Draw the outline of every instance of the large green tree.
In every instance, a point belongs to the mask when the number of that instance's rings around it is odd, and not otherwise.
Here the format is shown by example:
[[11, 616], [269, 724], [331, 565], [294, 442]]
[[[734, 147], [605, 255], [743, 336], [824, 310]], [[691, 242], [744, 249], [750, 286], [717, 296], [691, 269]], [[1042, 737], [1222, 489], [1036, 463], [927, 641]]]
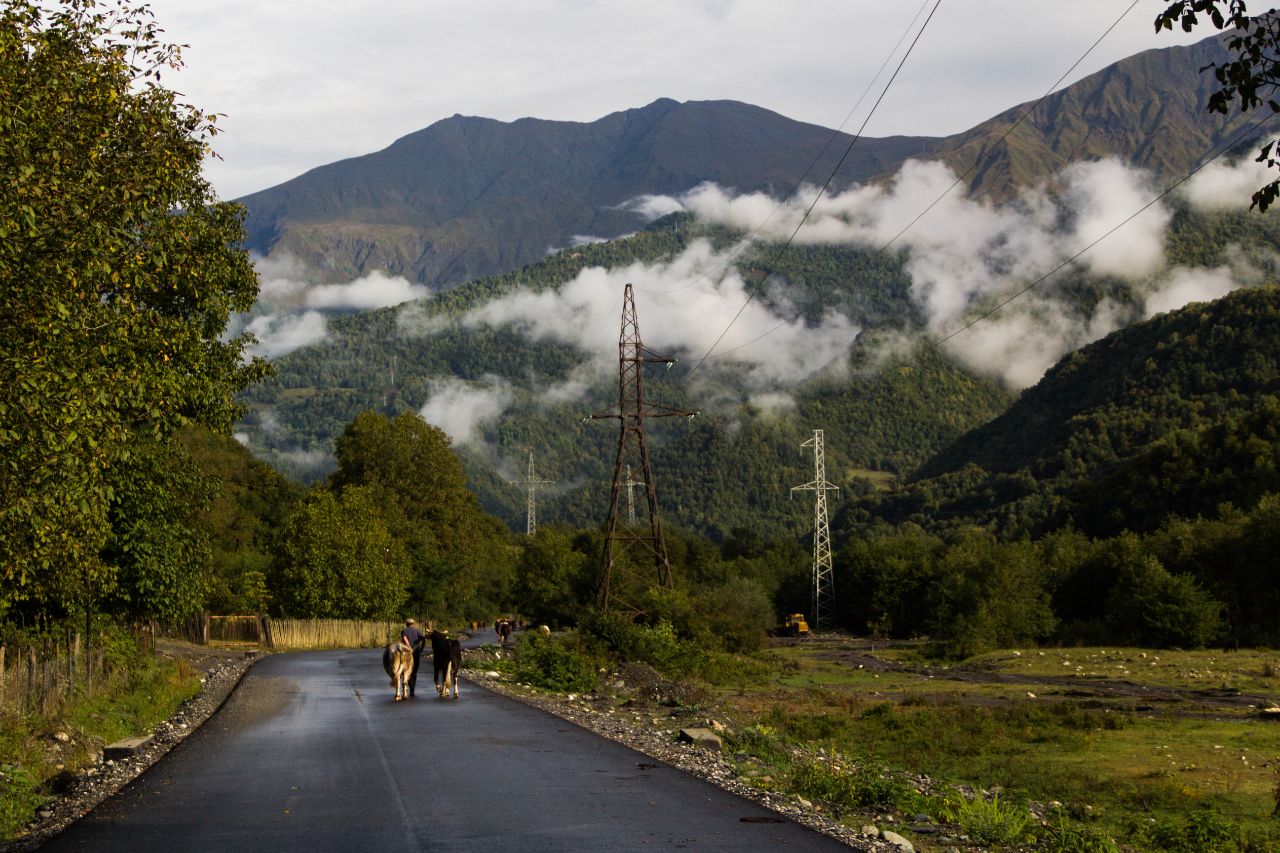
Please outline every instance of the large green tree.
[[27, 0], [4, 0], [0, 10], [0, 314], [0, 502], [0, 614], [20, 604], [38, 613], [58, 610], [93, 586], [106, 590], [112, 573], [99, 556], [110, 532], [109, 510], [115, 498], [114, 470], [127, 464], [138, 441], [164, 440], [179, 425], [198, 421], [225, 432], [240, 414], [233, 396], [266, 369], [261, 362], [245, 360], [246, 338], [223, 339], [230, 313], [252, 307], [258, 283], [246, 253], [237, 247], [243, 234], [239, 207], [218, 202], [200, 170], [214, 132], [214, 120], [161, 85], [161, 74], [180, 65], [177, 48], [164, 44], [148, 9], [126, 1], [69, 0], [55, 7]]
[[319, 488], [292, 510], [281, 531], [278, 558], [280, 563], [275, 584], [281, 612], [292, 617], [356, 618], [394, 618], [407, 598], [409, 571], [405, 551], [387, 529], [373, 489], [365, 487], [347, 487], [338, 495]]
[[412, 567], [411, 603], [415, 610], [437, 616], [489, 616], [471, 612], [484, 591], [500, 585], [493, 575], [508, 573], [515, 559], [506, 528], [499, 520], [483, 512], [468, 486], [461, 461], [451, 449], [447, 435], [414, 413], [403, 413], [391, 419], [372, 411], [358, 414], [336, 441], [337, 468], [328, 481], [336, 491], [350, 486], [366, 486], [373, 490], [393, 536], [407, 548]]

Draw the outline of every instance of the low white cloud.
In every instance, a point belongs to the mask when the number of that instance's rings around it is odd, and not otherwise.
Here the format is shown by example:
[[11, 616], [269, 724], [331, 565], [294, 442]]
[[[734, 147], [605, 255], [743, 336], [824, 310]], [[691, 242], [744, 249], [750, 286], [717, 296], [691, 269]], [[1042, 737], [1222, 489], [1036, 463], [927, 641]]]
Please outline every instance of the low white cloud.
[[254, 335], [260, 343], [251, 349], [251, 354], [274, 358], [324, 340], [327, 332], [326, 314], [389, 307], [424, 298], [431, 292], [425, 286], [412, 284], [402, 277], [393, 277], [378, 271], [344, 284], [324, 284], [316, 282], [317, 274], [289, 253], [279, 253], [267, 257], [255, 256], [254, 264], [260, 283], [258, 300], [250, 312], [232, 318], [228, 331], [231, 336], [247, 330]]
[[1208, 164], [1182, 186], [1182, 193], [1194, 207], [1205, 210], [1249, 209], [1253, 192], [1276, 178], [1274, 170], [1261, 163], [1256, 162], [1250, 157], [1233, 163], [1217, 161]]
[[272, 314], [256, 317], [248, 322], [243, 328], [257, 339], [257, 344], [250, 348], [250, 354], [276, 358], [302, 347], [318, 343], [326, 337], [327, 325], [324, 315], [317, 311], [306, 311], [298, 314]]
[[831, 311], [812, 327], [799, 318], [777, 288], [766, 288], [766, 293], [750, 300], [745, 282], [706, 241], [696, 241], [673, 260], [655, 264], [636, 263], [615, 269], [587, 268], [556, 291], [520, 291], [490, 302], [466, 314], [463, 325], [514, 326], [531, 338], [571, 344], [586, 351], [600, 377], [615, 369], [624, 285], [633, 283], [640, 336], [647, 348], [670, 357], [699, 358], [716, 346], [706, 371], [733, 367], [737, 380], [750, 392], [790, 387], [844, 359], [860, 328], [845, 316]]
[[404, 277], [391, 277], [379, 271], [375, 271], [364, 277], [346, 284], [312, 286], [305, 294], [304, 304], [310, 308], [338, 310], [348, 309], [365, 310], [394, 306], [427, 296], [430, 292], [426, 286], [410, 284]]
[[681, 202], [669, 196], [661, 195], [642, 195], [623, 204], [619, 208], [636, 214], [647, 221], [653, 221], [670, 214], [683, 210], [684, 206]]
[[[911, 293], [932, 335], [948, 336], [976, 313], [1017, 296], [997, 312], [947, 341], [945, 349], [975, 370], [998, 377], [1015, 389], [1032, 384], [1063, 355], [1138, 318], [1136, 311], [1107, 300], [1087, 311], [1056, 295], [1045, 277], [1070, 259], [1070, 266], [1117, 281], [1149, 315], [1196, 299], [1216, 298], [1251, 279], [1239, 269], [1198, 270], [1170, 269], [1165, 258], [1165, 240], [1172, 213], [1163, 203], [1148, 204], [1159, 192], [1146, 173], [1112, 159], [1070, 164], [1049, 184], [1029, 189], [1002, 205], [947, 190], [956, 182], [954, 173], [941, 162], [907, 161], [892, 180], [882, 185], [858, 187], [814, 201], [818, 189], [805, 186], [783, 202], [762, 194], [734, 195], [713, 184], [703, 184], [678, 197], [644, 197], [643, 204], [682, 208], [701, 220], [750, 233], [758, 240], [778, 241], [793, 238], [799, 244], [853, 244], [876, 250], [889, 246], [904, 253], [904, 269], [911, 281]], [[1229, 185], [1236, 201], [1260, 175], [1247, 163], [1210, 171], [1187, 190], [1192, 202], [1205, 207], [1222, 202], [1213, 180]]]
[[1209, 301], [1222, 297], [1241, 286], [1236, 274], [1226, 266], [1211, 269], [1199, 268], [1177, 268], [1147, 296], [1144, 307], [1146, 317], [1179, 309], [1193, 302]]
[[476, 432], [482, 424], [494, 421], [512, 403], [513, 391], [506, 382], [496, 377], [488, 377], [482, 382], [469, 382], [452, 377], [433, 382], [428, 400], [421, 408], [419, 414], [426, 421], [438, 427], [450, 436], [452, 444], [456, 446], [470, 444], [477, 438]]

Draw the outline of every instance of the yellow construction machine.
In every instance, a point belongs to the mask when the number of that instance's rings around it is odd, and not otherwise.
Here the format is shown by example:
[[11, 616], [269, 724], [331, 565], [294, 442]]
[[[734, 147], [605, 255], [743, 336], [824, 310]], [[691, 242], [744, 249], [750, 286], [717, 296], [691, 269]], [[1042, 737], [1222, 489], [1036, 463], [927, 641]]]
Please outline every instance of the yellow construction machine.
[[805, 615], [801, 613], [789, 614], [784, 620], [783, 623], [775, 628], [772, 633], [776, 636], [785, 637], [794, 637], [809, 636], [810, 630]]

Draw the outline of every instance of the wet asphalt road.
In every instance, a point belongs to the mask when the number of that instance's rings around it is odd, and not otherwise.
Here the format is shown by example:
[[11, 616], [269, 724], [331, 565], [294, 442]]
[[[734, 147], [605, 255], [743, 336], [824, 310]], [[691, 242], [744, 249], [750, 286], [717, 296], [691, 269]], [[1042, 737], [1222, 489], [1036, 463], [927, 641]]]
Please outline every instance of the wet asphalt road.
[[792, 823], [751, 823], [740, 819], [777, 817], [764, 808], [543, 712], [462, 682], [458, 702], [436, 698], [429, 660], [424, 660], [415, 700], [395, 703], [377, 650], [272, 655], [255, 665], [221, 711], [141, 777], [44, 847], [51, 850], [150, 851], [438, 850], [443, 851], [609, 851], [677, 848], [701, 850], [848, 850], [839, 842]]

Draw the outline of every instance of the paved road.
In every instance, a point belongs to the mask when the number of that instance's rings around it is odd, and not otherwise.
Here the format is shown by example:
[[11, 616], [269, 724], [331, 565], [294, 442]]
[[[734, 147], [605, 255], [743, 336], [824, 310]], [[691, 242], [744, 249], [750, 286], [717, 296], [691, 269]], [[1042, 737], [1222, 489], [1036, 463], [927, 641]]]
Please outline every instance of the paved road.
[[607, 851], [670, 848], [747, 851], [785, 848], [806, 851], [848, 850], [838, 842], [792, 823], [752, 823], [740, 819], [774, 817], [764, 808], [538, 710], [463, 682], [458, 702], [436, 698], [427, 661], [417, 698], [396, 704], [376, 650], [273, 655], [258, 663], [219, 713], [132, 784], [48, 844], [50, 850], [147, 851], [437, 850], [442, 851]]

